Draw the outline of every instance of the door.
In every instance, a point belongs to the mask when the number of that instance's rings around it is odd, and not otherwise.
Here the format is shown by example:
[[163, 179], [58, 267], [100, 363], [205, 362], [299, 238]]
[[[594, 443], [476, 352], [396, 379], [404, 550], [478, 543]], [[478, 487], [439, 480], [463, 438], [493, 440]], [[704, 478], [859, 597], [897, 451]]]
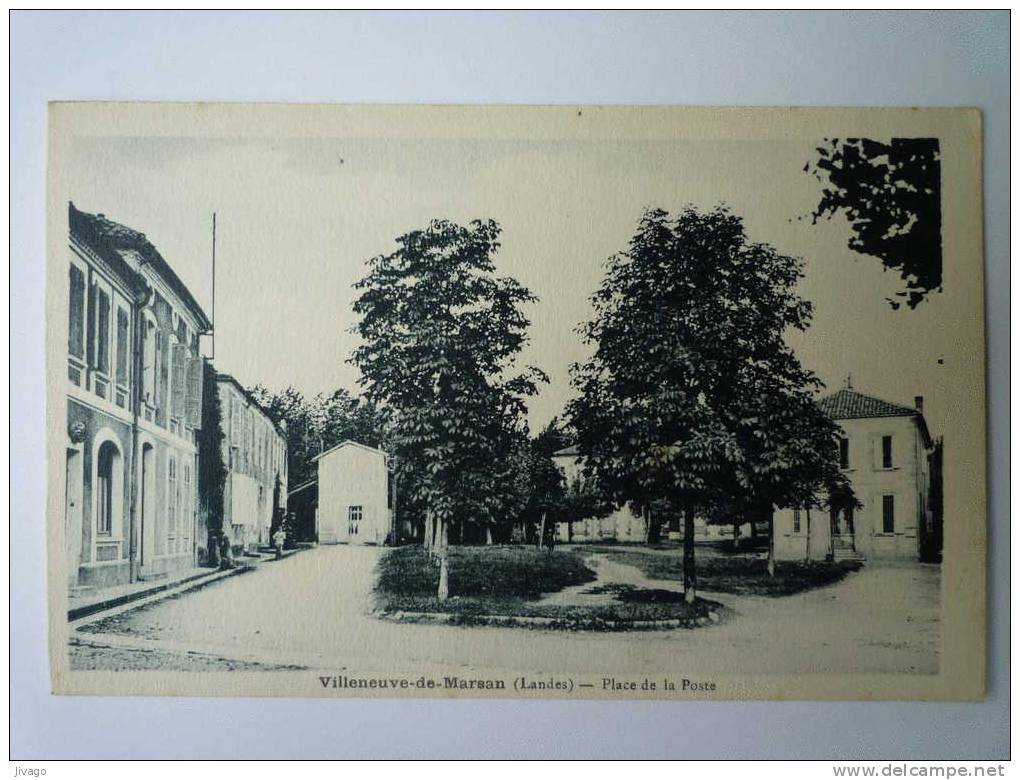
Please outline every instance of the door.
[[151, 565], [155, 536], [154, 517], [155, 489], [154, 479], [155, 475], [154, 452], [153, 446], [145, 443], [142, 448], [140, 488], [140, 527], [139, 566], [144, 567]]
[[854, 532], [854, 514], [852, 506], [846, 508], [830, 510], [832, 540], [834, 552], [841, 550], [850, 551], [856, 551]]
[[352, 505], [348, 507], [348, 541], [351, 543], [360, 543], [362, 540], [363, 506], [359, 505]]
[[64, 525], [65, 545], [65, 556], [69, 586], [73, 587], [78, 584], [78, 576], [81, 559], [82, 539], [83, 471], [82, 450], [68, 448], [66, 454], [65, 491], [65, 521]]

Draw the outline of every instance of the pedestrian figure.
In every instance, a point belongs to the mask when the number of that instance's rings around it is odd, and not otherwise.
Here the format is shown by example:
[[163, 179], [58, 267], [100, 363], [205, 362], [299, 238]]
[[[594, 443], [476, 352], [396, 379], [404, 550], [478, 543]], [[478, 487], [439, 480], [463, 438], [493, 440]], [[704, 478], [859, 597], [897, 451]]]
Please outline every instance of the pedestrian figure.
[[230, 569], [234, 568], [234, 564], [232, 554], [232, 549], [230, 540], [226, 533], [222, 533], [220, 537], [220, 544], [221, 556], [220, 569]]
[[276, 559], [279, 560], [283, 558], [282, 554], [286, 537], [286, 532], [280, 527], [273, 536], [273, 541], [276, 553]]

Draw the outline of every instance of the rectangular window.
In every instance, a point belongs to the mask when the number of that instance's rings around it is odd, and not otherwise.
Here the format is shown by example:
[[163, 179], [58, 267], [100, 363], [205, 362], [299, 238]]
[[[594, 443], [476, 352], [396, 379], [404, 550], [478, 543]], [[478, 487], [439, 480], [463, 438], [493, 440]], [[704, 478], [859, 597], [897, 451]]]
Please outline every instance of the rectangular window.
[[845, 469], [849, 468], [849, 438], [840, 438], [839, 443], [839, 452], [840, 468]]
[[801, 509], [793, 509], [793, 533], [799, 533], [801, 529]]
[[97, 341], [96, 350], [96, 367], [99, 372], [109, 375], [110, 367], [110, 296], [105, 290], [99, 289], [98, 294], [98, 303], [96, 337]]
[[177, 489], [176, 456], [171, 454], [169, 458], [168, 485], [168, 538], [172, 540], [175, 538], [177, 527], [177, 503], [178, 493]]
[[95, 342], [96, 320], [96, 285], [93, 281], [88, 288], [88, 297], [86, 315], [86, 348], [87, 352], [86, 359], [89, 367], [95, 368]]
[[882, 468], [893, 468], [892, 443], [892, 436], [882, 436]]
[[143, 396], [151, 406], [154, 400], [156, 352], [155, 341], [155, 324], [150, 320], [146, 319], [142, 322], [143, 336], [143, 364], [142, 387]]
[[186, 547], [183, 542], [190, 539], [191, 535], [191, 528], [194, 522], [194, 502], [192, 494], [191, 477], [191, 467], [189, 463], [185, 462], [183, 468], [183, 482], [181, 494], [182, 540], [182, 551], [186, 551]]
[[85, 276], [81, 269], [72, 263], [70, 267], [69, 312], [69, 337], [68, 348], [70, 354], [80, 359], [84, 359], [85, 313]]
[[128, 364], [129, 348], [128, 344], [129, 338], [129, 321], [127, 312], [123, 307], [117, 306], [116, 354], [116, 382], [121, 385], [126, 385], [128, 380]]
[[895, 519], [894, 496], [890, 495], [884, 495], [882, 501], [882, 508], [883, 516], [882, 520], [883, 526], [883, 533], [890, 534], [894, 533], [895, 527]]

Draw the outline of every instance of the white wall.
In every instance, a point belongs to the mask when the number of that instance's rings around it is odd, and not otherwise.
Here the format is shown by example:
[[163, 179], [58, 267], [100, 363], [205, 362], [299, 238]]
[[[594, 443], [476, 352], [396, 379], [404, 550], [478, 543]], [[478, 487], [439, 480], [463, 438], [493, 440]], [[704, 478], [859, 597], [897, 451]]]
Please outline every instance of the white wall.
[[[386, 458], [383, 452], [354, 443], [347, 443], [324, 454], [318, 463], [319, 498], [318, 511], [319, 543], [338, 543], [383, 544], [390, 527], [390, 511], [387, 506], [387, 490], [388, 484]], [[360, 506], [362, 514], [356, 536], [348, 532], [351, 506]]]
[[[853, 512], [855, 549], [867, 558], [882, 559], [917, 560], [919, 556], [919, 529], [928, 500], [928, 463], [923, 438], [914, 419], [906, 416], [853, 419], [837, 421], [849, 440], [848, 467], [845, 472], [851, 481], [856, 498], [863, 505]], [[776, 510], [774, 521], [776, 558], [794, 560], [807, 558], [808, 533], [805, 512], [801, 511], [801, 527], [799, 532], [793, 530], [793, 509]], [[829, 553], [830, 521], [826, 510], [812, 510], [810, 541], [812, 559], [822, 559]], [[894, 528], [892, 534], [883, 531], [883, 498], [886, 494], [894, 496]], [[892, 467], [884, 468], [882, 460], [882, 436], [892, 436]]]

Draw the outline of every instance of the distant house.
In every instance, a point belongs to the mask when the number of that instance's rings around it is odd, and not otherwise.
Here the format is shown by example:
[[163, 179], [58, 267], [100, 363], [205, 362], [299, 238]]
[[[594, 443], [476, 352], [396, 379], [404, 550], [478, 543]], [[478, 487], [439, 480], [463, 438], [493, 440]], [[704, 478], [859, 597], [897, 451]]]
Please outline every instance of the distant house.
[[856, 497], [861, 506], [856, 509], [830, 510], [791, 508], [777, 510], [774, 516], [775, 551], [777, 558], [791, 560], [842, 558], [919, 560], [927, 537], [937, 532], [929, 503], [929, 456], [933, 443], [923, 415], [923, 398], [918, 396], [913, 407], [896, 404], [855, 391], [848, 383], [843, 389], [819, 400], [819, 407], [842, 427], [839, 455], [841, 467], [850, 480]]
[[286, 429], [275, 423], [244, 387], [231, 375], [220, 373], [217, 377], [217, 388], [221, 407], [223, 438], [223, 461], [227, 471], [224, 489], [223, 528], [235, 552], [254, 552], [258, 546], [270, 545], [270, 529], [275, 515], [281, 517], [286, 508], [288, 479]]
[[[561, 541], [599, 541], [644, 542], [648, 536], [644, 518], [632, 511], [628, 505], [615, 510], [606, 517], [593, 517], [576, 520], [571, 524], [566, 522], [557, 522], [557, 538]], [[564, 474], [568, 487], [580, 479], [583, 465], [577, 446], [573, 445], [552, 453], [552, 459]]]
[[391, 532], [393, 519], [387, 452], [352, 441], [345, 441], [315, 457], [318, 464], [318, 534], [320, 543], [384, 544]]

